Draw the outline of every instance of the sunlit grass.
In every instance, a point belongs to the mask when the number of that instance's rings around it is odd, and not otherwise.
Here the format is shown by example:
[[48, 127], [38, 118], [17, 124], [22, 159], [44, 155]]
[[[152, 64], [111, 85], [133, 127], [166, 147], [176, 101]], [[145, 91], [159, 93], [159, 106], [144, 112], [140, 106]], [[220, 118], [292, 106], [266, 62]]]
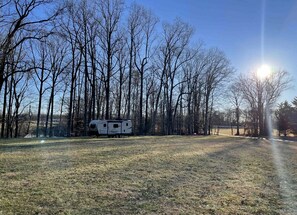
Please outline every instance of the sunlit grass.
[[[141, 137], [117, 139], [76, 138], [70, 139], [47, 139], [42, 143], [37, 139], [25, 142], [19, 141], [0, 143], [0, 214], [137, 214], [154, 214], [158, 213], [169, 214], [286, 214], [281, 194], [276, 170], [273, 163], [270, 144], [260, 140], [252, 140], [223, 137], [206, 137], [192, 136], [186, 137], [170, 136], [168, 137]], [[296, 186], [297, 161], [294, 143], [289, 145], [280, 144], [286, 154], [284, 161], [290, 162], [288, 171], [293, 178], [292, 183]]]

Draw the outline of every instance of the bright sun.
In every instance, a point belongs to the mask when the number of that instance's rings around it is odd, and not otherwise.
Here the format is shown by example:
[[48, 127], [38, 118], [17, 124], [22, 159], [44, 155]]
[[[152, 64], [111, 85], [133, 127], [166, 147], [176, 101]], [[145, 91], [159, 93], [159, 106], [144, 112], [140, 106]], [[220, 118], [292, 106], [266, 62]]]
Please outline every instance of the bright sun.
[[264, 64], [260, 66], [257, 71], [257, 77], [261, 80], [263, 80], [269, 77], [271, 73], [271, 67], [268, 65]]

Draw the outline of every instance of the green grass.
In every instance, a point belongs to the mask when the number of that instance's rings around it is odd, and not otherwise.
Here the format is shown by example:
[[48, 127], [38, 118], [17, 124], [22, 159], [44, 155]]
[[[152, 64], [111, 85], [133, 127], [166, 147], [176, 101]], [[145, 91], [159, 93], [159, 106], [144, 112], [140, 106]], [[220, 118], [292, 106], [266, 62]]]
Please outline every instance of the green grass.
[[[270, 144], [266, 141], [234, 138], [226, 137], [171, 136], [167, 137], [136, 137], [117, 139], [74, 138], [70, 139], [44, 139], [6, 141], [0, 140], [0, 214], [161, 214], [288, 214], [290, 205], [287, 205], [279, 185], [279, 179], [273, 160]], [[288, 174], [295, 190], [297, 183], [297, 145], [293, 143], [288, 144], [278, 143], [283, 155]], [[292, 198], [297, 201], [296, 193]]]

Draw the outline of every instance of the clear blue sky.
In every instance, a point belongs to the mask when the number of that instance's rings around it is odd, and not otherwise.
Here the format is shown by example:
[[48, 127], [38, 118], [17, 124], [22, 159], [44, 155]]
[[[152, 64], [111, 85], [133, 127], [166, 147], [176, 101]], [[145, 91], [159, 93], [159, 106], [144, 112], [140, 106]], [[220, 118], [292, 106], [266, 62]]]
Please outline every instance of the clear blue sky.
[[[290, 101], [297, 95], [297, 0], [196, 0], [134, 0], [139, 4], [151, 9], [160, 19], [161, 22], [167, 21], [169, 22], [178, 17], [192, 25], [195, 30], [194, 41], [203, 40], [207, 47], [217, 47], [224, 51], [234, 66], [238, 73], [247, 73], [261, 65], [262, 61], [261, 47], [263, 47], [263, 54], [264, 62], [277, 69], [285, 69], [292, 75], [294, 89], [289, 90], [283, 94], [282, 100], [286, 99]], [[126, 0], [128, 6], [133, 0]]]

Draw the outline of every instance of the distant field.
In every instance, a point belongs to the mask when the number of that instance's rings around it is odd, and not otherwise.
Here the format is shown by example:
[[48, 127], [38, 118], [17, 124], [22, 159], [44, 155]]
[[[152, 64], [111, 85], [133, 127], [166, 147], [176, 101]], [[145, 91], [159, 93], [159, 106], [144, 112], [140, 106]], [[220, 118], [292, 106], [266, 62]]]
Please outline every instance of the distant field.
[[[226, 135], [235, 135], [237, 130], [236, 129], [235, 125], [233, 128], [233, 132], [232, 134], [232, 129], [230, 128], [220, 128], [219, 130], [219, 134]], [[279, 134], [277, 130], [275, 128], [272, 135], [276, 138], [279, 138]], [[289, 139], [291, 138], [296, 139], [297, 141], [297, 138], [292, 138], [296, 136], [293, 135], [295, 134], [289, 133], [287, 135], [288, 140]], [[239, 129], [240, 135], [242, 135], [243, 137], [244, 133], [244, 129], [242, 128]], [[217, 130], [213, 129], [213, 133], [216, 134]], [[280, 138], [285, 138], [282, 133], [282, 137]]]
[[256, 140], [217, 136], [210, 137], [190, 136], [166, 136], [162, 137], [134, 137], [118, 139], [98, 139], [94, 138], [80, 139], [26, 140], [0, 141], [0, 214], [121, 214], [294, 214], [297, 200], [297, 143], [277, 143], [286, 169], [281, 172], [286, 172], [291, 184], [290, 196], [285, 196], [280, 186], [280, 180], [275, 166], [270, 143], [264, 140]]
[[[232, 129], [228, 128], [220, 128], [219, 130], [219, 134], [232, 135]], [[244, 129], [240, 129], [239, 131], [242, 136], [244, 133]], [[233, 130], [233, 135], [235, 135], [236, 131], [236, 127], [234, 127]], [[214, 130], [213, 132], [217, 132], [217, 129], [216, 131]]]

